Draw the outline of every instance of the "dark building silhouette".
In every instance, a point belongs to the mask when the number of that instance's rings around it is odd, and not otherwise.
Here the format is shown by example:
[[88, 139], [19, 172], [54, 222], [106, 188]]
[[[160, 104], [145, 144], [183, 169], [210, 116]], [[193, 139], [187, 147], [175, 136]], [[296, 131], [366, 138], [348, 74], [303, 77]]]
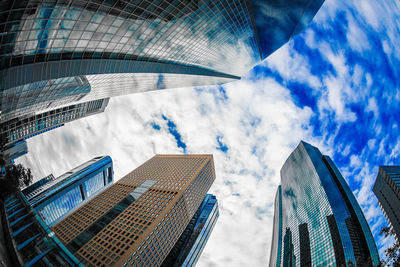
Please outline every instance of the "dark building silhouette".
[[378, 198], [379, 204], [388, 221], [390, 226], [395, 232], [397, 240], [400, 240], [400, 166], [380, 166], [379, 170], [373, 189], [373, 191], [377, 198]]

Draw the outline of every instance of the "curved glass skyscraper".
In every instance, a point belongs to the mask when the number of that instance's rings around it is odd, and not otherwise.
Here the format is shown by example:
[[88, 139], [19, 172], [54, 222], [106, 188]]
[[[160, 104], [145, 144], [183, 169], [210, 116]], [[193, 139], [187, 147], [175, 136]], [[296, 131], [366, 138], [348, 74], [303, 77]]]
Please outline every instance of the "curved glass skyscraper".
[[359, 205], [346, 182], [330, 158], [324, 155], [316, 148], [302, 141], [285, 162], [281, 170], [281, 185], [278, 189], [275, 201], [275, 211], [273, 236], [269, 266], [379, 266], [379, 255], [371, 231]]
[[[136, 0], [129, 1], [115, 0], [24, 0], [18, 1], [6, 0], [0, 2], [0, 92], [2, 97], [25, 97], [23, 102], [15, 100], [15, 108], [32, 105], [36, 110], [40, 107], [38, 100], [46, 102], [50, 100], [33, 98], [35, 94], [25, 93], [26, 89], [39, 92], [48, 91], [52, 104], [78, 99], [83, 102], [131, 93], [159, 89], [223, 83], [237, 79], [258, 62], [272, 53], [308, 24], [322, 4], [323, 0], [284, 0], [274, 1], [236, 0]], [[3, 117], [14, 106], [2, 105], [1, 109]], [[87, 78], [89, 84], [85, 84]]]

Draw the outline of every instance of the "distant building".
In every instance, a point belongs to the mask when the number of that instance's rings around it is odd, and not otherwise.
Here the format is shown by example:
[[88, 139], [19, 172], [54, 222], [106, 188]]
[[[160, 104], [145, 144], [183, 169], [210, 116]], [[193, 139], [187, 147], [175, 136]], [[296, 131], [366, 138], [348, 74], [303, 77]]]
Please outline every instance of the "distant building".
[[[215, 179], [215, 173], [212, 155], [156, 155], [85, 204], [51, 228], [59, 239], [83, 265], [99, 266], [103, 265], [112, 266], [157, 266], [161, 265], [194, 216]], [[204, 225], [203, 229], [211, 229]], [[207, 233], [203, 232], [205, 238]]]
[[39, 188], [52, 181], [56, 179], [55, 178], [53, 174], [51, 174], [47, 176], [34, 183], [22, 190], [22, 192], [24, 195], [25, 196], [31, 196], [31, 197], [36, 193], [32, 193], [35, 192], [33, 191], [40, 192], [35, 190], [39, 190]]
[[302, 141], [291, 154], [284, 164], [281, 170], [281, 185], [278, 189], [275, 199], [275, 209], [272, 244], [269, 266], [358, 266], [379, 266], [380, 262], [378, 252], [371, 231], [359, 205], [346, 182], [330, 158], [324, 155], [315, 147]]
[[77, 76], [41, 81], [27, 84], [15, 87], [11, 90], [7, 90], [1, 93], [1, 103], [0, 101], [1, 111], [0, 122], [3, 123], [22, 116], [26, 116], [29, 114], [40, 113], [39, 111], [58, 108], [79, 100], [91, 91], [90, 83], [85, 76]]
[[26, 154], [27, 154], [28, 150], [26, 141], [22, 140], [11, 144], [6, 145], [1, 152], [2, 155], [6, 162], [6, 166], [13, 164], [15, 159], [16, 159]]
[[218, 203], [215, 196], [207, 194], [202, 203], [176, 243], [164, 261], [161, 266], [167, 267], [170, 266], [176, 267], [185, 266], [189, 267], [191, 266], [195, 266], [205, 246], [219, 216]]
[[68, 106], [61, 108], [51, 110], [38, 114], [34, 114], [27, 116], [18, 117], [4, 123], [0, 124], [1, 134], [5, 135], [8, 141], [7, 145], [13, 144], [25, 140], [29, 138], [48, 131], [62, 126], [66, 123], [85, 117], [103, 112], [108, 104], [109, 99], [107, 98]]
[[400, 240], [400, 166], [380, 166], [377, 178], [374, 186], [373, 191], [378, 199], [381, 208], [390, 225], [396, 233], [397, 240]]
[[41, 0], [26, 0], [22, 1], [4, 0], [0, 6], [0, 25], [1, 29], [0, 44], [0, 91], [2, 117], [28, 105], [41, 109], [40, 102], [52, 104], [54, 109], [59, 101], [80, 101], [85, 102], [114, 96], [159, 89], [224, 83], [239, 79], [256, 64], [271, 54], [308, 25], [322, 4], [324, 0], [287, 0], [270, 2], [251, 0], [222, 0], [180, 1], [162, 0], [154, 2], [150, 1], [79, 1], [75, 0], [50, 2]]
[[23, 190], [23, 193], [31, 205], [37, 212], [45, 223], [50, 226], [55, 224], [73, 210], [77, 208], [81, 205], [113, 182], [113, 167], [111, 158], [107, 155], [102, 157], [97, 157], [78, 166], [55, 179], [52, 175], [47, 176]]

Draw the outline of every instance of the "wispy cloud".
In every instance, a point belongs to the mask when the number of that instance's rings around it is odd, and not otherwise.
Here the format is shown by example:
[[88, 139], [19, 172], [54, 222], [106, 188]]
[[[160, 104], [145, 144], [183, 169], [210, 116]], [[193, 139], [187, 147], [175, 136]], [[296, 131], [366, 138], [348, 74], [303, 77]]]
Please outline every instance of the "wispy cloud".
[[[272, 231], [273, 204], [276, 188], [280, 181], [279, 171], [285, 160], [301, 139], [318, 146], [322, 152], [331, 156], [349, 183], [369, 222], [381, 253], [389, 243], [378, 236], [379, 230], [386, 222], [371, 190], [377, 173], [378, 166], [384, 164], [399, 164], [400, 140], [398, 136], [398, 121], [400, 94], [400, 50], [397, 45], [400, 35], [399, 25], [394, 23], [400, 14], [399, 4], [395, 1], [342, 1], [326, 0], [313, 22], [306, 31], [284, 46], [240, 80], [223, 86], [217, 86], [166, 90], [113, 98], [104, 113], [80, 120], [28, 140], [30, 154], [20, 160], [33, 169], [37, 179], [52, 172], [57, 175], [95, 156], [108, 154], [113, 158], [116, 177], [120, 178], [156, 153], [214, 153], [217, 178], [210, 191], [218, 197], [220, 205], [220, 217], [200, 260], [199, 266], [265, 266], [268, 260]], [[158, 80], [160, 88], [176, 82], [173, 77], [161, 76]]]

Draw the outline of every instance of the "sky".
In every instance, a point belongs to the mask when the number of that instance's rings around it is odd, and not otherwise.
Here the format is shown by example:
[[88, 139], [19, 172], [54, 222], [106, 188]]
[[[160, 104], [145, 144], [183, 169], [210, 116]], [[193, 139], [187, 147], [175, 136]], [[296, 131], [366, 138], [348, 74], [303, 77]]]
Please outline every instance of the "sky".
[[308, 28], [250, 71], [239, 81], [217, 86], [161, 90], [112, 98], [104, 113], [76, 121], [28, 140], [29, 153], [17, 161], [31, 168], [36, 180], [51, 173], [56, 176], [96, 156], [109, 155], [113, 158], [116, 181], [157, 153], [213, 153], [217, 177], [210, 191], [219, 200], [220, 216], [197, 266], [265, 266], [269, 260], [272, 235], [273, 205], [276, 190], [280, 180], [279, 171], [285, 160], [301, 140], [318, 147], [322, 153], [331, 156], [350, 186], [361, 206], [373, 232], [381, 257], [384, 250], [393, 240], [380, 237], [379, 232], [387, 223], [378, 205], [372, 189], [380, 165], [399, 164], [400, 140], [399, 132], [400, 70], [399, 26], [400, 6], [395, 0], [364, 0], [352, 1], [326, 0]]

